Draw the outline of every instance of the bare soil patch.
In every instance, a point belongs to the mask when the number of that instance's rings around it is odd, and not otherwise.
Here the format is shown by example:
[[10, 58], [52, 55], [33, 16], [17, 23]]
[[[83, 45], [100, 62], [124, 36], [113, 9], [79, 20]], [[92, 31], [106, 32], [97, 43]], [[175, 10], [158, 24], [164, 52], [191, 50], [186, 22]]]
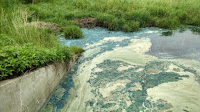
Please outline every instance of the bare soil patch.
[[80, 28], [94, 28], [96, 25], [96, 21], [95, 23], [94, 18], [93, 18], [89, 17], [91, 18], [84, 18], [75, 20], [77, 21]]

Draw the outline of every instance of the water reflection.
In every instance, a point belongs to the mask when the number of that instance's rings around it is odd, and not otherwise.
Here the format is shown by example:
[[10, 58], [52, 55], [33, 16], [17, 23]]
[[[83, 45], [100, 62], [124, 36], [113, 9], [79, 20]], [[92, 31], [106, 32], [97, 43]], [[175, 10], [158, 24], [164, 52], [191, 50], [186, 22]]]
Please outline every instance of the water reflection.
[[190, 28], [185, 30], [186, 31], [180, 32], [180, 30], [173, 31], [173, 34], [164, 37], [159, 35], [149, 36], [150, 40], [151, 38], [152, 46], [150, 51], [150, 55], [151, 54], [160, 58], [178, 58], [191, 59], [195, 59], [200, 61], [200, 35], [199, 35], [196, 33], [195, 33], [190, 29], [191, 27]]

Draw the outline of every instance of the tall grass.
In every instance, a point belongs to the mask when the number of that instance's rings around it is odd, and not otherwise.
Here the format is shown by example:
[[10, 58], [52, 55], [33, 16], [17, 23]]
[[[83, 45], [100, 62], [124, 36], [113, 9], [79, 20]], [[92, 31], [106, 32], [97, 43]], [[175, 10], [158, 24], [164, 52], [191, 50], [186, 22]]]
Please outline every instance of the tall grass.
[[10, 44], [20, 44], [31, 43], [37, 46], [42, 47], [52, 47], [58, 44], [58, 40], [55, 38], [54, 34], [51, 34], [49, 29], [48, 28], [40, 29], [38, 28], [36, 23], [34, 24], [29, 23], [28, 20], [28, 19], [30, 15], [28, 15], [28, 11], [25, 11], [20, 9], [16, 9], [11, 12], [6, 12], [6, 10], [2, 9], [1, 8], [0, 23], [0, 32], [1, 36], [0, 38], [5, 38], [0, 40], [2, 41], [5, 40], [7, 38], [11, 39]]
[[54, 0], [19, 0], [23, 3], [27, 4], [34, 3], [32, 4], [43, 2], [49, 2]]
[[[38, 67], [44, 66], [49, 62], [65, 61], [69, 61], [74, 55], [80, 55], [81, 52], [83, 52], [83, 49], [76, 47], [68, 47], [59, 45], [58, 39], [54, 35], [49, 28], [38, 28], [37, 23], [38, 22], [29, 22], [29, 17], [31, 16], [28, 10], [25, 8], [22, 9], [18, 7], [19, 8], [12, 8], [14, 9], [9, 8], [3, 9], [5, 8], [1, 8], [0, 13], [0, 80], [3, 80], [8, 78], [12, 78], [20, 75], [28, 70], [34, 69]], [[33, 21], [36, 21], [37, 19], [32, 18]]]
[[20, 0], [0, 0], [0, 9], [3, 8], [12, 8], [16, 6], [17, 3], [18, 5], [19, 1]]
[[154, 26], [164, 28], [168, 28], [173, 29], [177, 27], [182, 24], [187, 25], [191, 25], [200, 26], [200, 9], [199, 11], [200, 4], [200, 0], [57, 0], [49, 3], [42, 3], [35, 5], [31, 5], [30, 8], [39, 18], [45, 21], [55, 22], [61, 25], [59, 26], [72, 25], [65, 21], [68, 20], [73, 20], [74, 18], [95, 17], [97, 22], [100, 26], [106, 27], [111, 30], [135, 31], [142, 27]]

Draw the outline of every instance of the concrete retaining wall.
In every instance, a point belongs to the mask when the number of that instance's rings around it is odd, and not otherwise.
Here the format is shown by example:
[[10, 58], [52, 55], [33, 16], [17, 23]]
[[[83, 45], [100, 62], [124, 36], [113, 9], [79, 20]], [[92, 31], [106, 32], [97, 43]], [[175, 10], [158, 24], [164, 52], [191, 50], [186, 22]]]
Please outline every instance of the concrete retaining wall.
[[68, 67], [72, 64], [67, 64], [63, 62], [63, 63], [52, 64], [47, 66], [28, 73], [26, 73], [22, 76], [17, 78], [3, 81], [0, 82], [0, 112], [37, 112], [46, 101], [51, 93], [55, 88], [58, 84], [59, 82], [66, 73], [70, 67]]

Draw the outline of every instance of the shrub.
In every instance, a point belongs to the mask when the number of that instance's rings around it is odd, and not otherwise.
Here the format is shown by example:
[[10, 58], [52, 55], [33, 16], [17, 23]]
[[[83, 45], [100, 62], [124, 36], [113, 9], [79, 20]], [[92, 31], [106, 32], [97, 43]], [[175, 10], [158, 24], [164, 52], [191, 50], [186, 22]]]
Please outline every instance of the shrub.
[[64, 31], [64, 34], [65, 38], [70, 39], [78, 39], [83, 38], [83, 35], [81, 29], [77, 26], [71, 26], [67, 27]]

